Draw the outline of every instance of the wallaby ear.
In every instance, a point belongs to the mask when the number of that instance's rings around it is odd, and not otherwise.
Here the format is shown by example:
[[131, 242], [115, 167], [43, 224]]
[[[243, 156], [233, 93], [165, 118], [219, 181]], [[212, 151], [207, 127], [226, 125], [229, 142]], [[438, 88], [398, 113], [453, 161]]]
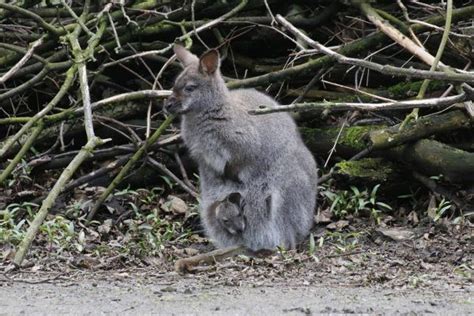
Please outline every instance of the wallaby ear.
[[219, 67], [220, 65], [219, 53], [217, 49], [213, 49], [206, 52], [200, 57], [199, 64], [199, 68], [200, 72], [206, 74], [210, 75], [214, 74]]
[[240, 205], [241, 203], [241, 194], [238, 192], [232, 192], [227, 198], [228, 201], [235, 204]]
[[176, 55], [178, 59], [185, 67], [191, 64], [199, 62], [199, 58], [186, 49], [185, 47], [179, 44], [175, 44], [173, 47], [173, 50]]

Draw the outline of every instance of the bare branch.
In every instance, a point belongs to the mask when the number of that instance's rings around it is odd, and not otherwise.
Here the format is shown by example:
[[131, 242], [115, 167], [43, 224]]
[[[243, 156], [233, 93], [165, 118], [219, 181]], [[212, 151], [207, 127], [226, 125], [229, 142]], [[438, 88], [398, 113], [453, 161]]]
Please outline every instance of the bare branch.
[[284, 105], [276, 107], [268, 107], [264, 105], [260, 106], [258, 110], [249, 111], [250, 114], [265, 114], [269, 113], [291, 111], [296, 112], [312, 110], [324, 111], [325, 110], [335, 111], [360, 110], [374, 111], [387, 110], [404, 110], [425, 107], [432, 107], [449, 106], [473, 98], [467, 93], [464, 92], [458, 95], [441, 98], [436, 98], [413, 100], [391, 102], [373, 103], [355, 103], [319, 102], [296, 103], [288, 105]]
[[35, 49], [43, 43], [44, 37], [41, 37], [41, 38], [33, 42], [30, 46], [26, 54], [19, 60], [17, 64], [16, 64], [8, 71], [2, 76], [0, 78], [0, 84], [3, 84], [27, 62], [33, 54]]
[[474, 75], [470, 73], [448, 73], [433, 71], [429, 71], [410, 68], [409, 69], [380, 64], [364, 60], [347, 57], [332, 50], [313, 40], [301, 32], [284, 18], [280, 15], [276, 15], [276, 20], [280, 23], [298, 38], [306, 43], [310, 46], [331, 57], [341, 63], [359, 66], [367, 68], [386, 74], [400, 76], [406, 76], [425, 79], [435, 79], [470, 83], [474, 83]]

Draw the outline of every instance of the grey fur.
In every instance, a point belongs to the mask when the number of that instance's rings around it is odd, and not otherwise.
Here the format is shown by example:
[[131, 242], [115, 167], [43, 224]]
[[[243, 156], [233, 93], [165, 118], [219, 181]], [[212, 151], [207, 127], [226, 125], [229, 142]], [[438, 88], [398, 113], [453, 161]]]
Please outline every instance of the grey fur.
[[[181, 131], [184, 142], [199, 167], [201, 194], [201, 217], [207, 233], [219, 246], [229, 246], [242, 243], [253, 250], [273, 248], [280, 245], [291, 248], [307, 236], [312, 225], [316, 198], [317, 171], [315, 162], [310, 152], [303, 143], [292, 118], [286, 113], [276, 113], [260, 116], [249, 115], [248, 111], [261, 105], [279, 106], [272, 98], [253, 89], [228, 90], [220, 73], [217, 51], [210, 51], [198, 58], [180, 46], [175, 46], [175, 53], [185, 68], [176, 80], [172, 94], [167, 103], [167, 109], [182, 116]], [[233, 192], [239, 192], [248, 206], [243, 208], [243, 215], [246, 221], [246, 227], [241, 236], [219, 233], [226, 230], [215, 217], [215, 209]], [[266, 199], [270, 195], [271, 207], [267, 210]]]
[[218, 226], [224, 229], [228, 234], [233, 235], [242, 235], [245, 230], [246, 224], [246, 219], [243, 215], [243, 207], [244, 205], [240, 193], [235, 192], [227, 196], [225, 200], [219, 203], [215, 209], [215, 218], [218, 222]]

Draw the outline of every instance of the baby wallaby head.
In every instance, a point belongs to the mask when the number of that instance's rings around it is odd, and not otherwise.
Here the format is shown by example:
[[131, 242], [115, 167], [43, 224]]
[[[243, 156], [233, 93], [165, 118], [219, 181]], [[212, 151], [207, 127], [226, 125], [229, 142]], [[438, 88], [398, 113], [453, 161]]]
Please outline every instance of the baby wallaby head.
[[166, 108], [170, 113], [183, 114], [190, 112], [199, 112], [214, 104], [219, 104], [221, 99], [225, 96], [228, 91], [219, 70], [220, 66], [219, 54], [216, 49], [212, 49], [206, 52], [199, 58], [184, 47], [178, 44], [174, 45], [174, 53], [184, 67], [183, 71], [177, 78], [174, 85], [172, 95], [167, 99]]
[[245, 219], [243, 215], [243, 202], [240, 193], [236, 192], [226, 197], [226, 199], [219, 204], [216, 209], [216, 218], [219, 224], [225, 229], [232, 235], [242, 233], [245, 229], [246, 224]]

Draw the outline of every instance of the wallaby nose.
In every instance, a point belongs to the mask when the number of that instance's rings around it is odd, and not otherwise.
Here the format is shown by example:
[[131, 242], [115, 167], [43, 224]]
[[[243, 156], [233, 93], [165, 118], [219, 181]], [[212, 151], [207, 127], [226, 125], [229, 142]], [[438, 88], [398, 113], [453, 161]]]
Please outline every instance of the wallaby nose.
[[177, 112], [178, 100], [175, 95], [171, 95], [165, 100], [164, 105], [164, 111], [168, 113], [174, 114]]
[[244, 232], [245, 228], [245, 224], [243, 222], [241, 225], [237, 225], [236, 230], [237, 233], [240, 234]]

